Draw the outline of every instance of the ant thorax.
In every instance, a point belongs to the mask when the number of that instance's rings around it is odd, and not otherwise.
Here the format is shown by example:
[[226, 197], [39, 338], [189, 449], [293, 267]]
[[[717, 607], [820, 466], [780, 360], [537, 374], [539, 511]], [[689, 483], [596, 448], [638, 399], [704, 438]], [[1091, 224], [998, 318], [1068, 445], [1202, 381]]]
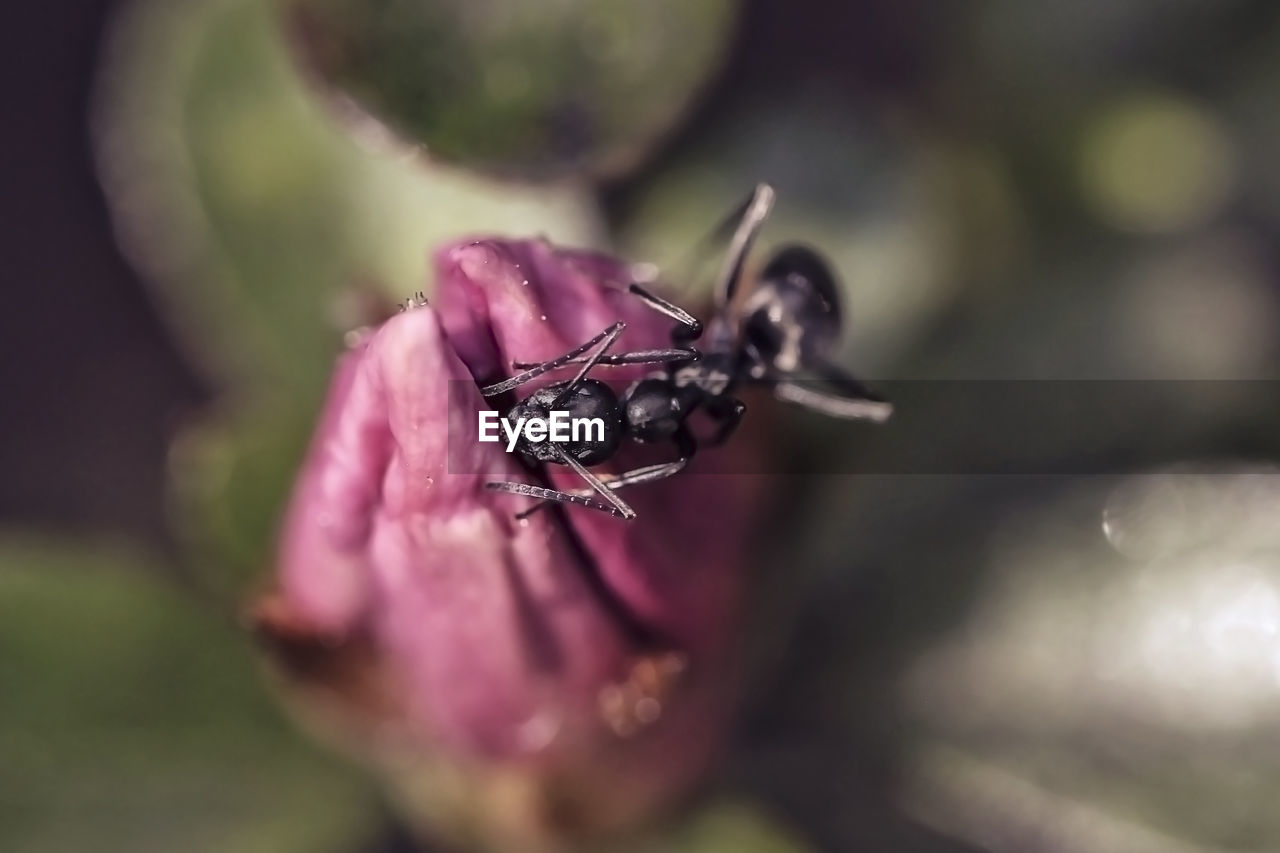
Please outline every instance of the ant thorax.
[[704, 354], [700, 360], [677, 369], [672, 378], [674, 385], [678, 388], [695, 387], [708, 396], [717, 397], [727, 394], [735, 383], [736, 363], [733, 354], [711, 352]]

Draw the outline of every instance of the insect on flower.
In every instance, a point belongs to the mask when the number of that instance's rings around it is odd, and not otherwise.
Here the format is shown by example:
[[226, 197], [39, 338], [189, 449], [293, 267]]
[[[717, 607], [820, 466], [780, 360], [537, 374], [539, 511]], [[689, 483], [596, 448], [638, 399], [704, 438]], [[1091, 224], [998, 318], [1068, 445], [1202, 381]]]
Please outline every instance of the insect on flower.
[[[886, 421], [893, 408], [827, 358], [842, 327], [836, 280], [825, 261], [811, 248], [791, 245], [776, 251], [752, 286], [740, 287], [748, 253], [774, 202], [774, 190], [763, 182], [714, 235], [733, 229], [732, 238], [714, 290], [714, 311], [704, 352], [690, 346], [701, 338], [703, 325], [687, 311], [632, 282], [628, 288], [644, 305], [675, 321], [670, 348], [611, 353], [626, 325], [618, 321], [576, 348], [543, 363], [514, 363], [521, 373], [481, 389], [484, 398], [499, 397], [556, 369], [579, 366], [573, 378], [543, 387], [508, 409], [507, 422], [547, 425], [556, 413], [602, 422], [602, 432], [567, 442], [533, 441], [525, 433], [514, 445], [528, 462], [569, 466], [590, 488], [568, 491], [519, 482], [489, 482], [487, 488], [540, 499], [523, 517], [551, 501], [575, 504], [631, 520], [637, 513], [616, 492], [622, 488], [662, 480], [683, 470], [698, 450], [698, 442], [687, 421], [699, 409], [718, 425], [708, 441], [714, 447], [728, 440], [744, 416], [746, 405], [733, 394], [742, 385], [769, 383], [778, 398], [838, 418]], [[641, 467], [616, 475], [597, 476], [589, 468], [611, 460], [627, 438], [639, 443], [672, 442], [678, 455], [674, 461]], [[663, 364], [665, 368], [635, 382], [621, 395], [588, 374], [599, 365]], [[834, 393], [817, 390], [797, 380], [806, 371], [833, 385]]]
[[[509, 364], [526, 356], [553, 358], [622, 319], [629, 349], [666, 347], [670, 323], [618, 286], [631, 274], [621, 259], [535, 240], [469, 235], [435, 248], [432, 302], [417, 295], [381, 324], [348, 338], [283, 519], [273, 577], [251, 607], [252, 621], [287, 695], [308, 726], [377, 769], [406, 816], [426, 833], [490, 841], [492, 849], [535, 850], [530, 838], [592, 838], [628, 827], [681, 802], [709, 776], [725, 746], [739, 692], [749, 533], [764, 510], [770, 477], [751, 468], [767, 445], [767, 423], [746, 423], [729, 445], [682, 474], [628, 494], [644, 524], [621, 525], [602, 512], [548, 511], [517, 521], [529, 499], [487, 488], [487, 482], [522, 479], [571, 490], [579, 485], [571, 468], [555, 464], [533, 473], [500, 447], [475, 441], [472, 425], [490, 406], [479, 389], [510, 374]], [[630, 382], [645, 368], [615, 367]]]

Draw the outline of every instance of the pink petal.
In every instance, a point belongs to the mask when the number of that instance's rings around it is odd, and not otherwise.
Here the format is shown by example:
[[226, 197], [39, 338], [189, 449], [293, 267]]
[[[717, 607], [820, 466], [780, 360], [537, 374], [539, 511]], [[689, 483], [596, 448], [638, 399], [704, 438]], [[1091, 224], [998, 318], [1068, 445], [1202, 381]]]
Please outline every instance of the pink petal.
[[[626, 492], [639, 517], [628, 523], [579, 506], [537, 513], [522, 523], [514, 516], [531, 501], [485, 488], [493, 480], [529, 480], [525, 468], [498, 444], [449, 440], [475, 434], [478, 411], [489, 408], [476, 384], [510, 375], [512, 361], [537, 361], [561, 355], [620, 319], [629, 324], [620, 344], [630, 350], [668, 345], [671, 322], [626, 293], [627, 267], [602, 255], [556, 249], [544, 241], [501, 241], [462, 241], [437, 251], [437, 292], [432, 304], [395, 315], [342, 359], [282, 528], [277, 592], [261, 606], [263, 632], [276, 638], [314, 637], [307, 654], [337, 660], [345, 650], [362, 649], [340, 679], [335, 666], [309, 669], [330, 695], [358, 710], [378, 706], [365, 726], [406, 732], [413, 750], [442, 750], [467, 762], [493, 762], [548, 774], [608, 822], [646, 809], [699, 779], [717, 750], [732, 694], [734, 638], [748, 520], [760, 494], [759, 478], [727, 475], [751, 449], [746, 437], [696, 457], [692, 471]], [[548, 465], [551, 483], [566, 490], [579, 487], [573, 472]], [[614, 378], [640, 377], [647, 367], [610, 369]], [[383, 702], [358, 696], [374, 680]]]
[[448, 418], [458, 420], [452, 428], [473, 430], [481, 399], [475, 391], [465, 411], [449, 411], [449, 381], [472, 379], [445, 339], [434, 310], [421, 308], [393, 317], [358, 351], [346, 357], [284, 529], [281, 578], [284, 597], [319, 628], [339, 633], [371, 628], [403, 686], [409, 720], [425, 722], [429, 735], [481, 753], [508, 754], [539, 748], [573, 716], [597, 719], [595, 689], [617, 671], [627, 651], [616, 627], [586, 587], [574, 555], [549, 515], [518, 524], [514, 499], [485, 490], [486, 480], [520, 476], [514, 461], [495, 445], [477, 445], [464, 473], [447, 472]]
[[[614, 589], [637, 616], [685, 648], [700, 649], [715, 645], [727, 635], [744, 554], [746, 519], [759, 498], [759, 478], [727, 472], [746, 469], [736, 448], [728, 447], [698, 456], [692, 467], [671, 480], [635, 488], [625, 495], [640, 517], [632, 524], [595, 512], [570, 512], [569, 519]], [[508, 376], [511, 362], [549, 360], [584, 342], [618, 320], [628, 323], [618, 349], [640, 349], [669, 346], [672, 321], [645, 307], [624, 289], [631, 280], [625, 264], [595, 253], [557, 249], [545, 241], [468, 240], [443, 247], [437, 253], [437, 300], [451, 338], [475, 344], [459, 351], [478, 377]], [[572, 471], [549, 465], [552, 482], [562, 490], [581, 487]], [[633, 378], [648, 372], [646, 368], [609, 368], [611, 378]]]

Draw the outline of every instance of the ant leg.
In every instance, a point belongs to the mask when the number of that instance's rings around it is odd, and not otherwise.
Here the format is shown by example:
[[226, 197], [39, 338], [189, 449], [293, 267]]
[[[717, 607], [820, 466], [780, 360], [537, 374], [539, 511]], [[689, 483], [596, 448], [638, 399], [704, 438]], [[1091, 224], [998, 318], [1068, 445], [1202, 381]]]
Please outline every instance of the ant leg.
[[658, 481], [672, 476], [682, 470], [688, 463], [688, 458], [681, 458], [672, 462], [643, 466], [613, 477], [606, 481], [606, 485], [615, 490], [635, 485]]
[[[607, 350], [622, 332], [625, 328], [625, 324], [618, 321], [587, 342], [557, 358], [540, 364], [517, 375], [495, 384], [481, 388], [481, 396], [490, 397], [507, 392], [565, 364], [569, 364], [592, 348], [606, 341], [601, 351]], [[573, 382], [578, 382], [585, 373], [585, 368]]]
[[[611, 327], [612, 331], [607, 331], [602, 342], [597, 350], [588, 358], [582, 362], [582, 366], [577, 373], [565, 386], [552, 402], [553, 409], [559, 406], [567, 400], [581, 383], [592, 368], [596, 366], [616, 341], [626, 326], [620, 322]], [[574, 459], [571, 464], [577, 463]]]
[[746, 204], [732, 239], [714, 290], [715, 306], [718, 311], [724, 311], [731, 303], [748, 253], [761, 226], [770, 213], [775, 195], [771, 186], [763, 183], [757, 185], [751, 198]]
[[672, 331], [672, 343], [683, 346], [699, 338], [703, 331], [701, 323], [684, 309], [650, 292], [634, 281], [629, 287], [629, 291], [636, 296], [648, 307], [676, 321], [678, 325]]
[[[672, 437], [680, 457], [672, 462], [641, 467], [606, 480], [595, 480], [611, 492], [625, 487], [664, 479], [677, 473], [685, 467], [697, 451], [697, 443], [692, 433], [685, 424], [681, 424]], [[526, 517], [546, 505], [541, 503], [521, 513], [518, 517]], [[566, 494], [576, 498], [590, 494], [585, 490], [558, 494]]]
[[[627, 487], [666, 479], [682, 470], [689, 461], [683, 458], [672, 462], [655, 464], [634, 469], [619, 475], [601, 478], [602, 482], [610, 489], [615, 491]], [[518, 519], [527, 518], [546, 506], [546, 502], [540, 502], [529, 509], [517, 514]], [[590, 490], [572, 490], [566, 494], [576, 497], [585, 497], [590, 494]]]
[[[627, 518], [613, 506], [596, 501], [584, 495], [554, 490], [519, 482], [488, 482], [486, 489], [537, 498], [541, 501], [554, 501], [573, 504], [601, 511], [620, 518]], [[517, 514], [517, 518], [527, 517], [533, 510], [529, 510]], [[540, 508], [546, 504], [539, 502], [533, 509]]]
[[[664, 349], [642, 350], [616, 354], [604, 354], [597, 361], [597, 365], [612, 366], [634, 364], [648, 364], [698, 360], [702, 354], [695, 349], [677, 348], [666, 348]], [[539, 363], [514, 362], [512, 367], [518, 370], [537, 367]], [[579, 356], [564, 364], [580, 364], [588, 360]]]
[[593, 473], [557, 445], [552, 444], [552, 448], [559, 460], [570, 467], [598, 494], [613, 506], [619, 516], [627, 520], [635, 518], [636, 512], [609, 488]]
[[831, 382], [841, 393], [833, 394], [813, 389], [792, 380], [782, 379], [774, 386], [774, 393], [778, 399], [798, 405], [828, 416], [846, 419], [868, 420], [878, 423], [887, 422], [893, 411], [892, 404], [878, 397], [859, 380], [833, 364], [823, 361], [814, 365], [814, 369], [827, 381]]
[[727, 441], [738, 427], [747, 407], [741, 400], [722, 398], [706, 408], [709, 415], [720, 423], [709, 443], [712, 446], [719, 446]]
[[[677, 448], [679, 458], [673, 462], [656, 464], [635, 469], [599, 482], [611, 491], [634, 485], [661, 480], [676, 474], [686, 466], [697, 450], [696, 439], [686, 425], [681, 424], [672, 438]], [[556, 495], [564, 495], [577, 499], [589, 499], [590, 490], [576, 490], [569, 492], [557, 492]], [[518, 519], [528, 517], [547, 504], [541, 502], [517, 515]], [[548, 496], [546, 500], [564, 500], [561, 498]]]
[[822, 378], [836, 386], [847, 396], [858, 399], [863, 399], [875, 402], [884, 402], [883, 398], [876, 394], [861, 381], [836, 364], [821, 358], [815, 361], [812, 367]]
[[[697, 360], [701, 354], [696, 350], [685, 346], [701, 335], [702, 325], [697, 319], [680, 307], [648, 291], [637, 283], [632, 283], [628, 289], [650, 308], [674, 320], [679, 324], [672, 333], [673, 343], [678, 345], [674, 348], [666, 348], [636, 351], [618, 354], [601, 353], [595, 357], [594, 364], [614, 365], [666, 363]], [[537, 363], [515, 362], [512, 366], [516, 369], [537, 368]], [[580, 356], [561, 363], [563, 364], [582, 364], [591, 360]]]
[[681, 423], [672, 437], [672, 439], [676, 446], [681, 459], [688, 460], [692, 458], [697, 452], [698, 446], [696, 439], [686, 423]]
[[845, 397], [818, 391], [790, 381], [781, 381], [775, 388], [775, 395], [778, 399], [795, 404], [827, 416], [853, 420], [868, 420], [878, 423], [882, 423], [888, 420], [894, 408], [891, 403], [871, 399]]
[[699, 239], [680, 262], [670, 267], [679, 271], [678, 280], [698, 280], [709, 254], [732, 238], [732, 247], [728, 255], [732, 261], [720, 274], [719, 283], [715, 290], [715, 305], [718, 311], [726, 306], [732, 297], [732, 286], [741, 270], [742, 260], [754, 234], [743, 234], [744, 225], [751, 233], [758, 229], [768, 215], [775, 195], [770, 186], [762, 183], [757, 185], [751, 195], [740, 203], [720, 222], [710, 231]]

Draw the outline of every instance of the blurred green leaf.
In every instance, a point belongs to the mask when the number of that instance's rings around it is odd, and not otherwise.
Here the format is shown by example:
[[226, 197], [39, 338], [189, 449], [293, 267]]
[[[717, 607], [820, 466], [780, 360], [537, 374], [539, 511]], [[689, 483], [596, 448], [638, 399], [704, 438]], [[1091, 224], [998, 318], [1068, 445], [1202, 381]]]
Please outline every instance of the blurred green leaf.
[[[842, 113], [837, 102], [827, 95], [806, 93], [788, 101], [773, 100], [741, 106], [723, 118], [707, 136], [672, 159], [643, 190], [620, 238], [627, 256], [655, 261], [677, 289], [708, 286], [725, 246], [713, 247], [701, 268], [702, 279], [690, 282], [690, 250], [742, 202], [756, 183], [767, 180], [777, 191], [777, 203], [759, 238], [751, 263], [758, 270], [772, 249], [791, 242], [812, 245], [830, 260], [844, 289], [847, 321], [843, 356], [872, 378], [883, 374], [948, 303], [961, 279], [957, 229], [948, 219], [950, 194], [959, 195], [927, 146], [883, 122]], [[969, 219], [992, 247], [1008, 242], [1007, 228], [993, 216]], [[997, 174], [977, 191], [1004, 192]], [[992, 205], [1012, 204], [1002, 195]]]
[[810, 848], [769, 818], [758, 806], [740, 802], [720, 801], [709, 805], [695, 815], [657, 849], [682, 853], [806, 853]]
[[476, 232], [542, 233], [568, 243], [597, 243], [594, 205], [583, 190], [568, 186], [537, 189], [495, 184], [427, 164], [416, 151], [371, 145], [367, 133], [355, 139], [313, 101], [290, 61], [270, 6], [253, 0], [201, 0], [180, 4], [142, 0], [118, 20], [106, 51], [97, 109], [97, 152], [115, 223], [126, 249], [144, 272], [193, 355], [216, 376], [275, 393], [284, 382], [302, 404], [314, 403], [343, 334], [370, 314], [342, 297], [361, 290], [392, 303], [429, 284], [428, 254], [438, 242]]
[[[991, 569], [972, 613], [915, 663], [899, 687], [918, 748], [908, 773], [908, 798], [926, 818], [974, 839], [1001, 830], [1016, 848], [1018, 837], [1046, 838], [1055, 849], [1101, 851], [1275, 850], [1280, 839], [1280, 817], [1270, 805], [1280, 787], [1274, 724], [1280, 719], [1280, 691], [1276, 679], [1276, 627], [1280, 612], [1280, 558], [1273, 520], [1280, 498], [1273, 468], [1242, 469], [1236, 476], [1219, 464], [1200, 476], [1188, 470], [1132, 477], [1116, 488], [1110, 479], [1078, 484], [1053, 503], [1011, 514], [987, 546]], [[1107, 545], [1102, 522], [1105, 504], [1111, 541], [1131, 549], [1151, 548], [1132, 563]], [[1118, 498], [1131, 507], [1120, 517], [1112, 511]], [[1119, 519], [1128, 532], [1119, 539]]]
[[297, 466], [345, 331], [382, 318], [394, 302], [430, 285], [429, 253], [440, 242], [476, 233], [541, 234], [571, 245], [599, 243], [595, 206], [584, 187], [566, 185], [538, 188], [496, 184], [430, 164], [415, 150], [391, 148], [334, 120], [313, 98], [290, 61], [272, 5], [248, 0], [196, 0], [184, 4], [140, 0], [117, 20], [105, 53], [97, 109], [97, 155], [117, 231], [188, 353], [228, 391], [217, 413], [184, 436], [174, 457], [179, 503], [177, 519], [214, 579], [235, 589], [264, 569], [278, 513]]
[[543, 177], [587, 170], [595, 175], [616, 173], [636, 164], [650, 146], [687, 110], [723, 56], [736, 5], [732, 0], [650, 0], [644, 3], [617, 3], [604, 0], [563, 0], [531, 3], [518, 0], [285, 0], [299, 53], [320, 78], [410, 140], [424, 142], [434, 156], [492, 173]]
[[0, 822], [0, 849], [33, 853], [216, 851], [220, 853], [278, 853], [338, 850], [369, 832], [376, 814], [371, 788], [354, 773], [312, 749], [284, 722], [267, 695], [244, 634], [222, 616], [177, 589], [166, 587], [130, 553], [8, 539], [0, 543]]

